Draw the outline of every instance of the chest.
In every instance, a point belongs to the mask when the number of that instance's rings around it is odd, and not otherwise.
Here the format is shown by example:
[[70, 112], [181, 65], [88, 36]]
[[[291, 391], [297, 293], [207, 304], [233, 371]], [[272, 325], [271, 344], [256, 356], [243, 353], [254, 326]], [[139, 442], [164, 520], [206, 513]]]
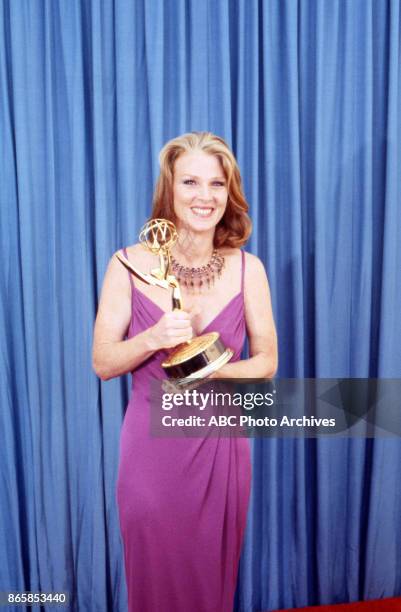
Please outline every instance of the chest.
[[241, 296], [239, 292], [233, 293], [232, 288], [228, 291], [228, 287], [226, 291], [215, 291], [208, 294], [195, 294], [186, 292], [182, 292], [183, 309], [190, 313], [192, 326], [196, 334], [200, 334], [219, 318], [225, 314], [229, 315], [230, 309]]
[[[221, 286], [212, 288], [208, 292], [198, 293], [181, 290], [181, 296], [184, 310], [190, 314], [191, 318], [191, 323], [195, 334], [199, 335], [206, 329], [213, 332], [212, 324], [225, 315], [229, 315], [232, 308], [235, 310], [235, 306], [242, 305], [242, 295], [240, 289], [234, 292], [232, 287]], [[137, 285], [134, 290], [139, 294], [140, 301], [147, 300], [142, 306], [154, 308], [160, 313], [172, 311], [172, 291], [154, 287], [141, 285], [140, 289]]]

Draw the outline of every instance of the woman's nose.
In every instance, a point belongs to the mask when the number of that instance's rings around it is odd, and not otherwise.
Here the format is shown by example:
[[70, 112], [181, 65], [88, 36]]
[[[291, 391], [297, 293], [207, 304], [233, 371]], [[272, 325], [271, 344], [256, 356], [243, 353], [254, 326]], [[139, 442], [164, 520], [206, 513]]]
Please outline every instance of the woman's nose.
[[209, 186], [207, 185], [201, 185], [199, 191], [199, 197], [204, 200], [208, 201], [212, 199], [212, 194]]

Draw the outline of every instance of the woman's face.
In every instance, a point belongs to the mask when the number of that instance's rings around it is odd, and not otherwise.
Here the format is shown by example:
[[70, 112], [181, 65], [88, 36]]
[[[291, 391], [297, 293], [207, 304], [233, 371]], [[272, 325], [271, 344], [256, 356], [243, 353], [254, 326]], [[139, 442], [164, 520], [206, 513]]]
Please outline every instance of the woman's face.
[[174, 208], [178, 227], [182, 226], [197, 232], [201, 232], [214, 229], [223, 216], [227, 205], [228, 193], [227, 184], [221, 164], [216, 156], [200, 151], [193, 151], [181, 155], [175, 162], [173, 186]]

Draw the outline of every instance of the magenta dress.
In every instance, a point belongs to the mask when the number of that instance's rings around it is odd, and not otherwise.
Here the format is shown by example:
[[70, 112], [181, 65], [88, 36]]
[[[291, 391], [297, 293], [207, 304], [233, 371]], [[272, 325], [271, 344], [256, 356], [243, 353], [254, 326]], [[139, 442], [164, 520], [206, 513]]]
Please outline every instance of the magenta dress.
[[[236, 437], [176, 438], [157, 438], [150, 435], [149, 383], [152, 378], [160, 379], [166, 376], [160, 364], [166, 355], [166, 351], [159, 351], [133, 371], [131, 394], [121, 432], [117, 496], [121, 532], [123, 541], [129, 612], [232, 612], [240, 553], [245, 529], [251, 478], [249, 439]], [[232, 361], [239, 360], [245, 337], [244, 300], [243, 290], [245, 257], [242, 251], [241, 290], [202, 331], [220, 331], [223, 342], [234, 350]], [[155, 324], [163, 313], [160, 307], [134, 286], [130, 275], [132, 294], [132, 316], [128, 334], [129, 338]]]

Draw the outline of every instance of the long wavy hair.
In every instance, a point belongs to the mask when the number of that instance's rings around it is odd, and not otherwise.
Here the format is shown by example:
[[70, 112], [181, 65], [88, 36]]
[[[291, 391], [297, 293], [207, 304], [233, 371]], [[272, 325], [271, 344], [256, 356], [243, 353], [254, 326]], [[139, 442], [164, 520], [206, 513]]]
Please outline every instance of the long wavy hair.
[[220, 163], [227, 182], [228, 196], [227, 206], [224, 215], [216, 227], [214, 238], [214, 244], [215, 248], [224, 247], [242, 247], [247, 241], [252, 229], [252, 223], [248, 214], [249, 207], [243, 192], [240, 172], [235, 158], [231, 150], [223, 139], [209, 132], [190, 132], [182, 135], [167, 142], [162, 149], [159, 156], [160, 174], [155, 188], [151, 218], [165, 218], [175, 223], [173, 191], [174, 165], [179, 156], [187, 152], [200, 151], [217, 157]]

